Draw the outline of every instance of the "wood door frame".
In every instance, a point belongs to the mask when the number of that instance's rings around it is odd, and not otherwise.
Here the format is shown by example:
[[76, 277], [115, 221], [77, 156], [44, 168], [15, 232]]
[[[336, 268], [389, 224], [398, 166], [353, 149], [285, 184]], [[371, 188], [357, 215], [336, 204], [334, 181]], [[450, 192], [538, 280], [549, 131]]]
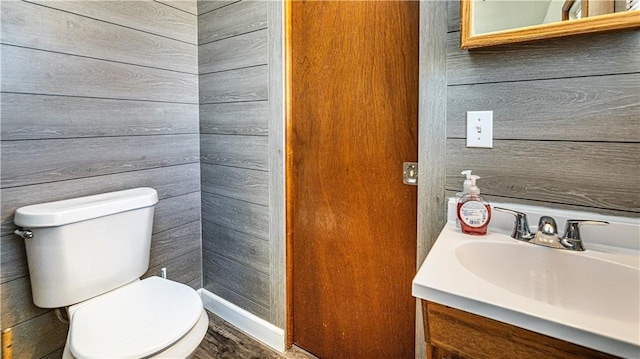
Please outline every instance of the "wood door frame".
[[[419, 268], [446, 222], [445, 168], [444, 163], [446, 152], [446, 112], [447, 80], [446, 76], [447, 30], [447, 1], [420, 1], [420, 22], [419, 99], [418, 130], [419, 136], [418, 151], [420, 184], [418, 188], [417, 219], [417, 267]], [[269, 204], [272, 209], [278, 209], [280, 216], [271, 216], [271, 227], [284, 227], [281, 231], [270, 229], [272, 242], [270, 259], [272, 270], [272, 298], [285, 296], [285, 301], [270, 309], [283, 319], [273, 323], [284, 329], [285, 349], [293, 345], [293, 283], [292, 230], [291, 211], [293, 202], [290, 176], [293, 164], [291, 101], [291, 5], [294, 0], [270, 1], [269, 14], [270, 105], [270, 141], [270, 153], [275, 152], [269, 163], [281, 161], [282, 167], [270, 167], [270, 178], [283, 176], [284, 182], [274, 188], [270, 179], [270, 200], [281, 199]], [[416, 358], [426, 358], [421, 306], [417, 300], [416, 309]], [[270, 44], [283, 41], [281, 49]], [[284, 96], [281, 102], [275, 101], [278, 95]], [[283, 110], [271, 109], [283, 105]], [[286, 282], [284, 290], [281, 285]]]

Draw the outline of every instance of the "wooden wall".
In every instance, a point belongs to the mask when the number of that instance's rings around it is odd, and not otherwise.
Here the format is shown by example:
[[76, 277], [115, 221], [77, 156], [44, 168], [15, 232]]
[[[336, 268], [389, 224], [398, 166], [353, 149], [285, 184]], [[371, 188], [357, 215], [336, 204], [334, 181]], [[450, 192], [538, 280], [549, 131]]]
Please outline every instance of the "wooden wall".
[[[461, 170], [470, 169], [483, 178], [478, 182], [482, 191], [495, 201], [520, 202], [545, 206], [555, 206], [635, 217], [640, 216], [640, 196], [637, 190], [637, 179], [640, 174], [640, 94], [638, 87], [640, 78], [640, 45], [640, 33], [636, 30], [576, 36], [500, 47], [468, 51], [459, 49], [459, 1], [449, 1], [447, 45], [446, 187], [452, 193], [462, 188]], [[494, 110], [494, 149], [466, 148], [465, 136], [466, 110]]]
[[66, 338], [67, 326], [56, 319], [52, 311], [35, 307], [32, 303], [28, 271], [23, 240], [12, 234], [15, 227], [12, 222], [14, 211], [21, 206], [141, 186], [153, 187], [158, 191], [160, 200], [156, 207], [150, 268], [146, 275], [158, 275], [161, 267], [167, 267], [169, 278], [201, 288], [200, 212], [197, 38], [195, 0], [189, 1], [90, 1], [8, 1], [2, 3], [1, 153], [1, 272], [0, 279], [2, 328], [13, 327], [15, 358], [59, 357]]
[[268, 154], [269, 136], [269, 103], [268, 28], [267, 24], [268, 2], [243, 0], [234, 2], [198, 2], [198, 28], [201, 172], [203, 235], [203, 288], [268, 321], [271, 317], [271, 283], [269, 245], [269, 159]]

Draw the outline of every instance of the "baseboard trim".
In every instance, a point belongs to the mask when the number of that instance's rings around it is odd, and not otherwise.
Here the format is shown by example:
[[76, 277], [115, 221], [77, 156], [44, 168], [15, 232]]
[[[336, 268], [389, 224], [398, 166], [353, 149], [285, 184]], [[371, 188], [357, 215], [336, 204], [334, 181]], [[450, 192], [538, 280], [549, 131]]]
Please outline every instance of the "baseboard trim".
[[202, 298], [205, 309], [218, 316], [252, 337], [272, 348], [282, 353], [285, 351], [285, 343], [284, 330], [249, 312], [233, 304], [201, 287], [198, 291]]

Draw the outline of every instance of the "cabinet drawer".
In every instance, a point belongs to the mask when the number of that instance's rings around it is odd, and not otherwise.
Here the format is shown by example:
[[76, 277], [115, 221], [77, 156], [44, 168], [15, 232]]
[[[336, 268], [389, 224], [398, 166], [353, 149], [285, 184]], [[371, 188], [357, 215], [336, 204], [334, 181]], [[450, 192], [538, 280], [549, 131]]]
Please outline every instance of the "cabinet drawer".
[[[439, 357], [487, 359], [514, 358], [559, 358], [566, 359], [573, 358], [577, 359], [594, 358], [617, 358], [610, 355], [500, 322], [439, 304], [423, 301], [423, 313], [425, 313], [425, 335], [430, 347], [437, 347], [430, 350], [430, 357], [434, 354]], [[437, 349], [442, 349], [452, 352], [444, 355]]]

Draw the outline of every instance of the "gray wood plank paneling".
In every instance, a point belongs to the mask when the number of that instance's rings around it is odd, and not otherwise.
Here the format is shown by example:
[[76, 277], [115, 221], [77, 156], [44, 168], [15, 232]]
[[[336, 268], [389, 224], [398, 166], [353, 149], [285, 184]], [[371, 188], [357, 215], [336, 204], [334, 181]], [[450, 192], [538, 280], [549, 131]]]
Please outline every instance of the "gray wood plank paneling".
[[259, 305], [266, 307], [270, 306], [269, 297], [269, 276], [237, 263], [224, 258], [214, 253], [205, 250], [203, 253], [204, 269], [205, 274], [204, 278], [205, 282], [204, 288], [208, 288], [211, 283], [215, 283], [228, 289], [254, 302]]
[[22, 141], [2, 141], [2, 187], [12, 187], [100, 175], [196, 162], [198, 161], [198, 135], [186, 135], [150, 136], [132, 136]]
[[200, 191], [179, 196], [168, 198], [158, 202], [155, 208], [153, 227], [153, 233], [159, 233], [200, 219], [201, 210], [200, 209]]
[[198, 47], [198, 53], [199, 73], [202, 74], [246, 67], [266, 64], [268, 60], [267, 41], [267, 29], [257, 31], [205, 44]]
[[202, 219], [218, 225], [263, 239], [268, 239], [269, 229], [269, 208], [267, 207], [203, 192], [202, 195]]
[[29, 274], [28, 269], [24, 239], [14, 234], [11, 234], [0, 237], [0, 245], [1, 249], [0, 254], [0, 283], [4, 283], [25, 276]]
[[204, 220], [203, 223], [203, 249], [212, 252], [232, 261], [248, 267], [267, 275], [270, 273], [269, 260], [269, 241], [238, 232]]
[[57, 319], [53, 311], [50, 311], [31, 320], [22, 323], [13, 327], [13, 354], [14, 358], [40, 358], [64, 346], [66, 339], [68, 329], [68, 325], [63, 323]]
[[[483, 192], [482, 196], [492, 204], [497, 203], [512, 203], [523, 204], [532, 206], [545, 207], [557, 209], [563, 209], [577, 211], [596, 212], [599, 214], [616, 216], [637, 217], [633, 213], [627, 212], [622, 212], [618, 210], [599, 208], [561, 203], [532, 200], [517, 198], [492, 195], [485, 195]], [[456, 194], [460, 190], [448, 190], [445, 192], [447, 198], [456, 196]], [[537, 223], [530, 223], [530, 226], [534, 227]], [[559, 225], [563, 225], [561, 222]]]
[[270, 307], [271, 315], [269, 321], [285, 331], [284, 336], [287, 337], [287, 292], [286, 243], [285, 160], [285, 93], [284, 52], [285, 25], [284, 16], [285, 2], [278, 1], [268, 3], [269, 59], [269, 126], [270, 130], [269, 141], [269, 222], [269, 253], [271, 290]]
[[197, 277], [186, 283], [183, 283], [191, 287], [195, 290], [198, 290], [202, 288], [202, 277], [203, 276], [199, 275]]
[[174, 281], [185, 284], [191, 283], [192, 281], [197, 280], [200, 276], [202, 266], [201, 251], [199, 250], [195, 250], [177, 257], [155, 267], [150, 268], [141, 278], [147, 278], [151, 276], [161, 276], [161, 268], [166, 267], [167, 271], [167, 278]]
[[198, 105], [192, 104], [102, 99], [6, 93], [2, 94], [0, 108], [2, 112], [2, 140], [18, 140], [111, 136], [123, 136], [198, 133]]
[[449, 32], [460, 31], [460, 0], [447, 0], [447, 31]]
[[200, 190], [199, 170], [199, 163], [165, 167], [100, 176], [91, 177], [72, 180], [3, 189], [1, 212], [2, 228], [1, 235], [7, 235], [13, 232], [16, 228], [12, 221], [15, 210], [23, 206], [84, 196], [139, 187], [150, 187], [156, 190], [161, 201], [166, 198], [178, 196]]
[[8, 1], [3, 4], [2, 13], [1, 38], [3, 43], [102, 59], [197, 74], [197, 46], [151, 34], [38, 5], [19, 1]]
[[240, 0], [197, 0], [198, 14], [200, 15], [206, 13], [239, 1]]
[[198, 17], [198, 43], [202, 44], [222, 39], [257, 30], [263, 29], [267, 27], [267, 1], [253, 1], [245, 0], [218, 9], [204, 14]]
[[48, 309], [39, 308], [33, 304], [32, 293], [30, 283], [30, 277], [26, 276], [0, 285], [0, 308], [2, 313], [0, 327], [5, 328], [12, 327], [18, 324], [48, 312]]
[[201, 185], [202, 191], [242, 200], [267, 206], [269, 205], [269, 191], [268, 172], [262, 171], [203, 163], [201, 165]]
[[634, 74], [504, 83], [450, 86], [448, 90], [447, 119], [447, 137], [466, 138], [466, 110], [494, 110], [493, 135], [494, 139], [557, 140], [588, 141], [627, 141], [632, 142], [640, 140], [640, 122], [638, 118], [640, 111], [640, 73]]
[[[445, 174], [446, 136], [446, 101], [447, 97], [446, 60], [446, 33], [447, 29], [446, 12], [451, 2], [433, 1], [420, 2], [419, 106], [418, 127], [419, 138], [418, 147], [418, 175], [421, 181], [418, 187], [417, 220], [417, 237], [416, 264], [419, 269], [446, 222]], [[422, 307], [417, 299], [416, 304], [416, 334], [415, 338], [416, 348], [416, 358], [426, 358], [426, 345], [424, 335]]]
[[235, 167], [263, 170], [268, 170], [268, 139], [263, 136], [235, 136], [204, 134], [200, 136], [201, 162], [205, 163], [225, 165]]
[[138, 30], [194, 44], [197, 44], [197, 17], [157, 2], [151, 1], [62, 1], [36, 0], [27, 0], [45, 6], [62, 10]]
[[155, 267], [161, 265], [171, 259], [188, 253], [195, 250], [200, 250], [201, 234], [201, 224], [199, 220], [194, 221], [180, 226], [156, 233], [152, 237], [149, 267]]
[[249, 135], [268, 135], [269, 105], [269, 101], [256, 101], [252, 102], [244, 102], [200, 105], [200, 134], [226, 134]]
[[449, 139], [447, 143], [447, 190], [460, 189], [462, 183], [460, 171], [471, 168], [482, 178], [478, 184], [484, 194], [601, 208], [605, 208], [638, 213], [640, 209], [640, 195], [636, 190], [636, 179], [640, 174], [640, 143], [630, 143], [538, 141], [516, 141], [502, 140], [494, 141], [494, 149], [480, 149], [466, 148], [465, 140]]
[[176, 8], [194, 15], [197, 15], [197, 0], [156, 0], [157, 2]]
[[38, 50], [2, 45], [2, 92], [11, 92], [88, 97], [97, 97], [190, 103], [197, 103], [197, 75], [194, 75], [106, 61]]
[[448, 49], [447, 72], [449, 85], [510, 81], [589, 76], [640, 72], [640, 61], [629, 61], [640, 57], [640, 34], [635, 30], [565, 37], [556, 39], [468, 51], [459, 49], [459, 33], [448, 33]]
[[64, 347], [62, 347], [42, 357], [41, 359], [61, 359], [63, 354], [63, 351]]
[[268, 321], [270, 317], [270, 309], [260, 305], [236, 293], [213, 281], [207, 282], [206, 270], [203, 279], [203, 283], [208, 283], [202, 287], [218, 296], [263, 319]]
[[200, 76], [199, 81], [199, 92], [200, 104], [215, 103], [268, 100], [268, 67], [264, 65], [259, 66], [208, 74]]

